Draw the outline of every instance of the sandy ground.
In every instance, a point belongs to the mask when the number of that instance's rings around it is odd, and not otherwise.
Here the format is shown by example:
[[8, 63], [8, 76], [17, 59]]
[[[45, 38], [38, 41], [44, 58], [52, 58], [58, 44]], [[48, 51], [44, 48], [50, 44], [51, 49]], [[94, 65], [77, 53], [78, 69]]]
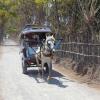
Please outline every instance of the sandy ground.
[[55, 64], [55, 70], [59, 71], [65, 75], [66, 76], [67, 74], [67, 78], [68, 77], [79, 83], [84, 84], [99, 91], [100, 91], [100, 81], [96, 80], [91, 80], [87, 75], [83, 76], [79, 75], [70, 68], [72, 66], [69, 65], [67, 69], [67, 67], [63, 67], [63, 65], [58, 63], [59, 64]]
[[[79, 83], [68, 76], [63, 70], [64, 70], [63, 67], [61, 69], [57, 68], [57, 65], [53, 64], [53, 67], [54, 69], [52, 73], [52, 79], [49, 81], [46, 80], [45, 77], [42, 79], [38, 76], [37, 71], [36, 69], [31, 69], [28, 71], [28, 75], [26, 75], [22, 74], [21, 59], [19, 53], [19, 47], [12, 41], [10, 40], [5, 43], [6, 45], [6, 46], [2, 46], [2, 52], [0, 49], [0, 100], [99, 100], [100, 98], [100, 91], [98, 91], [90, 87], [89, 87], [85, 84]], [[9, 46], [7, 46], [8, 43]]]

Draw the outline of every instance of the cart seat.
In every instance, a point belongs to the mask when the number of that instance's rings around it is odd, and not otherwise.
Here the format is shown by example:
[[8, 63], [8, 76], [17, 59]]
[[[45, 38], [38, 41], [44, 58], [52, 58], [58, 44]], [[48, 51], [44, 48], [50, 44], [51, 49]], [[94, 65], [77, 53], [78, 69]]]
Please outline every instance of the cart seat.
[[27, 47], [26, 50], [26, 56], [29, 58], [31, 58], [36, 55], [39, 51], [39, 47]]

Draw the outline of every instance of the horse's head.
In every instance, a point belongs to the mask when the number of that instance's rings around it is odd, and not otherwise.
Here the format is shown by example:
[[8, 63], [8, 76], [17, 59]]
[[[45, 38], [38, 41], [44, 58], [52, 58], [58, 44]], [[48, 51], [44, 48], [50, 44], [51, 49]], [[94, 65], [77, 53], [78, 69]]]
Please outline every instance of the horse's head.
[[45, 46], [45, 50], [46, 49], [51, 52], [53, 53], [55, 51], [54, 47], [55, 43], [55, 39], [53, 35], [51, 36], [46, 36]]

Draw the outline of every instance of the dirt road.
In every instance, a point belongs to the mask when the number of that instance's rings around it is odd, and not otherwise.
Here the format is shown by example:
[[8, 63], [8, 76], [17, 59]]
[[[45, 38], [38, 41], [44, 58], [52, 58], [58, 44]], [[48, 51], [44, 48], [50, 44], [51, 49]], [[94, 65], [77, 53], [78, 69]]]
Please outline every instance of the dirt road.
[[[30, 70], [29, 68], [29, 72], [28, 75], [26, 75], [22, 74], [21, 63], [21, 59], [19, 55], [19, 47], [17, 46], [12, 46], [14, 43], [14, 45], [16, 44], [12, 41], [10, 40], [5, 43], [7, 44], [12, 44], [9, 46], [1, 46], [2, 50], [0, 50], [0, 100], [99, 100], [100, 98], [100, 92], [88, 87], [89, 86], [83, 85], [85, 84], [80, 84], [67, 77], [65, 77], [62, 73], [54, 71], [53, 70], [52, 80], [49, 82], [45, 81], [47, 80], [42, 80], [42, 79], [38, 77], [37, 72], [34, 68], [34, 70], [32, 69]], [[55, 67], [54, 65], [53, 67]]]

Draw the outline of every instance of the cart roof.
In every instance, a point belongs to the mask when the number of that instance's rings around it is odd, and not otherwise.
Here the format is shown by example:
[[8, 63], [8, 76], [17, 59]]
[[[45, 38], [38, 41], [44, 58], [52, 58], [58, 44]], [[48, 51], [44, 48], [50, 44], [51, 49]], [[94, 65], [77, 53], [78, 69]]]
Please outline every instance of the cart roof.
[[39, 33], [37, 34], [41, 33], [39, 34], [44, 33], [51, 33], [51, 32], [50, 28], [46, 27], [31, 27], [27, 28], [24, 28], [21, 33], [21, 35], [33, 33]]
[[39, 27], [38, 25], [38, 27], [31, 25], [26, 25], [19, 35], [19, 38], [21, 38], [25, 35], [30, 35], [30, 36], [34, 34], [39, 34], [37, 35], [41, 34], [43, 36], [49, 33], [52, 34], [52, 32], [50, 28], [48, 27]]

